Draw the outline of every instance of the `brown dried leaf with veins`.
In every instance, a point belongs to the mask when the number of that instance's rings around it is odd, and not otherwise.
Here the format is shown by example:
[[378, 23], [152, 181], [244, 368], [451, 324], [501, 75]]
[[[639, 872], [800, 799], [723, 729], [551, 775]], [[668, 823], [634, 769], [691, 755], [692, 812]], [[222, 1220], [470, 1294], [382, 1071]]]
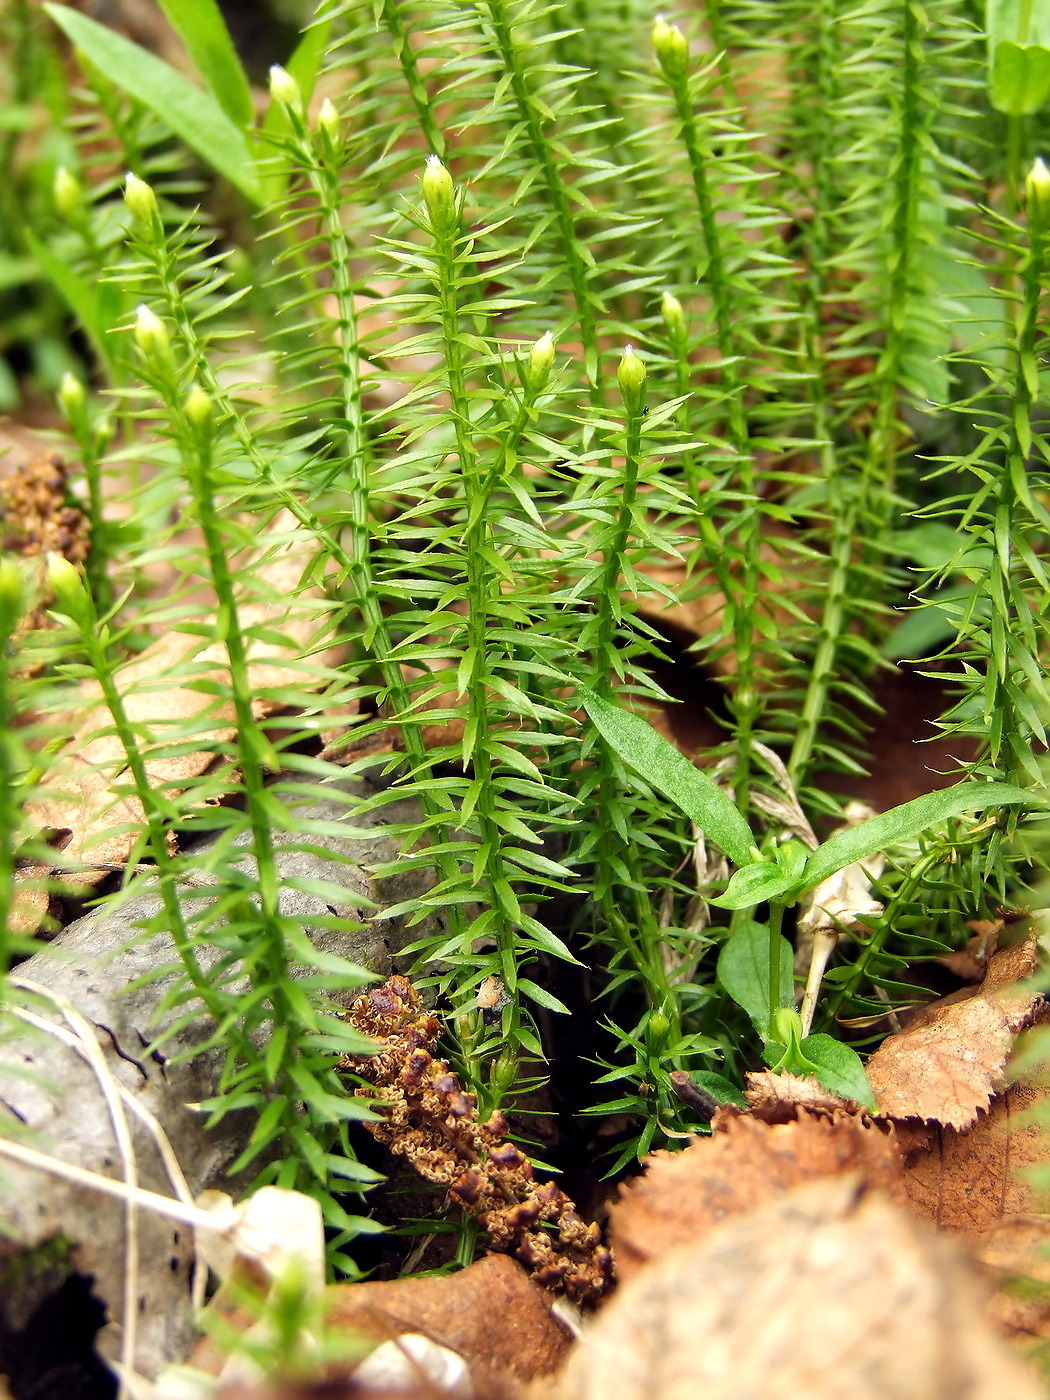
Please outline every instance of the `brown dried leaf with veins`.
[[1044, 1195], [1033, 1186], [1030, 1168], [1045, 1167], [1047, 1152], [1046, 1130], [1033, 1118], [1036, 1109], [1044, 1122], [1047, 1116], [1047, 1089], [1018, 1082], [993, 1100], [990, 1110], [966, 1130], [903, 1123], [898, 1133], [904, 1152], [904, 1184], [912, 1209], [942, 1230], [965, 1238], [994, 1288], [990, 1313], [1001, 1330], [1016, 1337], [1050, 1339], [1050, 1253], [1050, 1218], [1043, 1213]]
[[1036, 1213], [1039, 1205], [1024, 1168], [1045, 1164], [1047, 1143], [1043, 1130], [1031, 1117], [1031, 1111], [1046, 1094], [1029, 1085], [1017, 1084], [995, 1098], [988, 1113], [964, 1131], [930, 1125], [911, 1138], [905, 1131], [899, 1135], [904, 1155], [904, 1183], [912, 1207], [940, 1229], [978, 1239], [998, 1226], [1007, 1217]]
[[433, 1057], [441, 1025], [424, 1010], [414, 986], [398, 974], [354, 1001], [346, 1015], [353, 1028], [379, 1044], [373, 1055], [343, 1057], [339, 1068], [368, 1082], [355, 1093], [373, 1100], [381, 1119], [364, 1125], [393, 1152], [402, 1156], [426, 1179], [447, 1186], [451, 1200], [480, 1221], [493, 1249], [514, 1254], [545, 1288], [562, 1289], [576, 1302], [597, 1299], [607, 1288], [612, 1276], [612, 1255], [602, 1244], [598, 1225], [582, 1220], [571, 1201], [554, 1182], [536, 1183], [529, 1158], [505, 1138], [508, 1123], [499, 1111], [484, 1123], [478, 1122], [476, 1097], [466, 1092], [445, 1061]]
[[571, 1343], [568, 1333], [551, 1315], [549, 1297], [515, 1260], [503, 1254], [492, 1254], [451, 1275], [335, 1285], [329, 1291], [328, 1326], [372, 1338], [385, 1340], [407, 1331], [420, 1332], [464, 1357], [477, 1381], [489, 1382], [506, 1375], [522, 1380], [552, 1374], [563, 1361]]
[[715, 1228], [703, 1241], [673, 1248], [624, 1284], [580, 1340], [546, 1400], [801, 1400], [1044, 1400], [1043, 1386], [993, 1331], [983, 1315], [983, 1293], [957, 1246], [849, 1176], [801, 1187]]
[[881, 1116], [893, 1119], [917, 1118], [957, 1129], [970, 1127], [1005, 1083], [1004, 1071], [1016, 1033], [1031, 1023], [1042, 1000], [1038, 994], [1017, 989], [1016, 983], [1032, 975], [1037, 965], [1037, 945], [1031, 940], [997, 952], [991, 959], [982, 985], [930, 1004], [914, 1014], [904, 1030], [887, 1038], [865, 1065]]
[[[904, 1203], [900, 1161], [893, 1131], [820, 1090], [825, 1100], [802, 1107], [792, 1095], [796, 1085], [809, 1090], [809, 1081], [768, 1074], [751, 1077], [761, 1082], [750, 1090], [761, 1104], [761, 1114], [723, 1105], [716, 1114], [711, 1138], [698, 1138], [680, 1153], [657, 1152], [648, 1157], [644, 1174], [626, 1184], [611, 1209], [610, 1238], [621, 1282], [632, 1276], [642, 1265], [686, 1241], [697, 1241], [727, 1216], [745, 1214], [786, 1191], [817, 1178], [859, 1173], [862, 1180]], [[787, 1080], [778, 1093], [767, 1081]]]
[[[200, 730], [192, 736], [194, 750], [146, 760], [151, 781], [174, 797], [215, 764], [221, 749], [235, 737], [232, 702], [219, 706], [201, 684], [228, 683], [229, 675], [224, 648], [218, 643], [202, 646], [200, 637], [170, 631], [119, 670], [118, 680], [129, 722], [161, 744], [167, 731], [200, 721]], [[57, 755], [47, 794], [26, 804], [27, 819], [39, 829], [71, 833], [62, 858], [89, 867], [76, 875], [80, 884], [94, 884], [109, 868], [125, 863], [145, 818], [137, 797], [113, 795], [113, 786], [127, 783], [125, 755], [106, 706], [99, 701], [78, 717], [77, 732]], [[314, 639], [317, 621], [310, 609], [290, 610], [285, 602], [249, 602], [237, 610], [243, 629], [263, 625], [288, 637], [291, 647], [305, 649]], [[248, 639], [249, 676], [254, 691], [302, 684], [302, 674], [289, 664], [298, 657], [274, 643]], [[305, 560], [291, 545], [259, 567], [259, 576], [278, 597], [321, 598], [320, 589], [298, 591]], [[257, 719], [267, 718], [282, 708], [276, 701], [257, 699], [252, 710]], [[87, 682], [80, 693], [92, 699], [100, 693], [97, 686]], [[315, 659], [329, 665], [338, 653], [335, 648]], [[186, 662], [193, 661], [191, 675], [185, 675]]]

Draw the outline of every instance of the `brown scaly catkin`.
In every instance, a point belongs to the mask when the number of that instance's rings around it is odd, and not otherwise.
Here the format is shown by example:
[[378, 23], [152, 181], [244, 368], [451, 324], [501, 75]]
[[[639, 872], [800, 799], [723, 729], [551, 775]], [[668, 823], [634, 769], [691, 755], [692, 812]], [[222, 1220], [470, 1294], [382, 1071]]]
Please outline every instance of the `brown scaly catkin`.
[[365, 1124], [378, 1140], [406, 1160], [427, 1180], [447, 1186], [452, 1200], [478, 1219], [493, 1249], [513, 1254], [530, 1269], [541, 1286], [561, 1290], [578, 1302], [598, 1299], [611, 1283], [613, 1263], [610, 1250], [602, 1244], [599, 1227], [580, 1218], [570, 1198], [552, 1181], [537, 1183], [529, 1158], [505, 1138], [508, 1122], [499, 1110], [484, 1123], [478, 1121], [476, 1096], [465, 1092], [457, 1075], [433, 1053], [441, 1029], [438, 1020], [423, 1009], [417, 992], [408, 979], [398, 974], [354, 1001], [346, 1015], [354, 1029], [376, 1041], [380, 1048], [372, 1055], [343, 1057], [339, 1069], [369, 1082], [354, 1093], [374, 1100], [383, 1119]]

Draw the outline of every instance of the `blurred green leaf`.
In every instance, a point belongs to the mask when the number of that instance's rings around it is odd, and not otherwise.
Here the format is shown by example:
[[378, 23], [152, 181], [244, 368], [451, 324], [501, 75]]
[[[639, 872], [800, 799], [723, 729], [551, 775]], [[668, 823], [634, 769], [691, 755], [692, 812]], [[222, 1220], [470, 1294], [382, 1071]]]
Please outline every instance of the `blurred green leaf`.
[[986, 21], [991, 102], [994, 107], [1009, 115], [1027, 115], [1039, 111], [1050, 97], [1050, 7], [1042, 0], [986, 0]]
[[246, 129], [253, 125], [255, 112], [249, 83], [216, 0], [158, 0], [161, 7], [184, 44], [199, 73], [227, 115], [239, 128]]
[[195, 85], [171, 66], [119, 34], [65, 6], [49, 3], [43, 7], [79, 50], [113, 83], [152, 111], [217, 172], [224, 176], [254, 204], [263, 202], [253, 156], [243, 132], [230, 119], [210, 94]]

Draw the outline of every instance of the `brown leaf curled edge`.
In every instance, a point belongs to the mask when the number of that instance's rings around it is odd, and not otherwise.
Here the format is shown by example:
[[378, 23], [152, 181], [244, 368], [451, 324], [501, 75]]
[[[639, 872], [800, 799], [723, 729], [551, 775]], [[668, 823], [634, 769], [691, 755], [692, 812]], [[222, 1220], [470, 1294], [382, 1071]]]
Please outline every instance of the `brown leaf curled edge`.
[[1030, 940], [996, 952], [989, 962], [984, 980], [978, 989], [936, 1002], [915, 1013], [904, 1030], [887, 1038], [865, 1065], [881, 1116], [897, 1120], [915, 1118], [963, 1131], [975, 1122], [1005, 1083], [1005, 1068], [1016, 1033], [1031, 1024], [1041, 1006], [1042, 997], [1016, 984], [1031, 976], [1037, 965], [1036, 944]]
[[602, 1243], [598, 1225], [582, 1220], [569, 1197], [553, 1182], [536, 1183], [529, 1158], [505, 1138], [508, 1123], [499, 1111], [483, 1123], [478, 1122], [476, 1096], [465, 1092], [459, 1079], [433, 1052], [441, 1029], [438, 1020], [423, 1009], [417, 992], [408, 979], [397, 974], [352, 1003], [346, 1017], [355, 1030], [377, 1042], [380, 1048], [372, 1055], [343, 1057], [339, 1069], [368, 1082], [354, 1093], [374, 1100], [382, 1119], [365, 1125], [382, 1144], [403, 1157], [427, 1180], [447, 1186], [452, 1200], [479, 1220], [494, 1250], [511, 1253], [530, 1269], [541, 1286], [561, 1290], [579, 1302], [598, 1299], [612, 1278], [612, 1254]]

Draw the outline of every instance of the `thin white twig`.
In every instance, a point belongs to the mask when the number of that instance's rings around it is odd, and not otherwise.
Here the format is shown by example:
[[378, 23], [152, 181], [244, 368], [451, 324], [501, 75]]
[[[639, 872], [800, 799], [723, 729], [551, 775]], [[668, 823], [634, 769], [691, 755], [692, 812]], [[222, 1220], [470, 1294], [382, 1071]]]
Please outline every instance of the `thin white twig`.
[[224, 1229], [224, 1221], [219, 1215], [140, 1187], [130, 1187], [123, 1181], [105, 1176], [53, 1157], [10, 1139], [0, 1138], [0, 1156], [28, 1167], [38, 1169], [73, 1183], [125, 1201], [192, 1228], [222, 1233]]
[[[10, 984], [30, 994], [47, 1000], [59, 1010], [80, 1042], [78, 1050], [93, 1071], [108, 1109], [125, 1183], [131, 1191], [138, 1189], [138, 1168], [134, 1145], [120, 1086], [107, 1063], [93, 1025], [60, 993], [23, 978], [11, 977]], [[129, 1195], [124, 1202], [125, 1248], [123, 1323], [121, 1338], [121, 1361], [125, 1372], [134, 1371], [136, 1362], [139, 1277], [139, 1252], [138, 1207]], [[128, 1394], [124, 1380], [118, 1378], [118, 1400], [125, 1400]]]

